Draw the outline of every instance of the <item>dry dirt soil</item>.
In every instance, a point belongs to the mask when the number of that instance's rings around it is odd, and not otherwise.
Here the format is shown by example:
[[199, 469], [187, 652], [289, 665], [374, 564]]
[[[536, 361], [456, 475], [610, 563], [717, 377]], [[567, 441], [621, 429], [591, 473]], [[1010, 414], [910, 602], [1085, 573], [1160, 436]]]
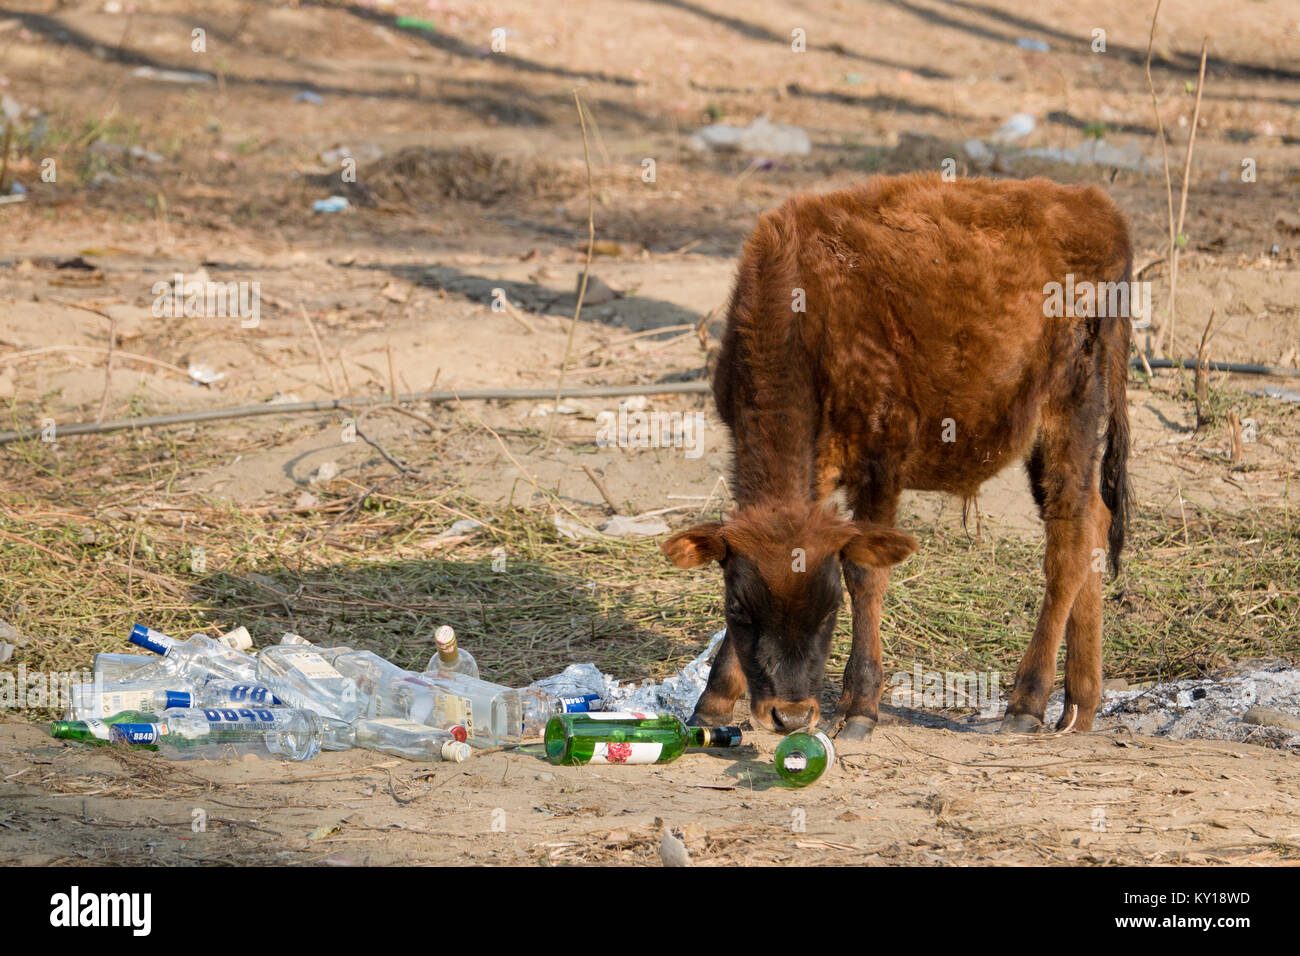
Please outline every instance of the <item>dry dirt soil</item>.
[[[587, 106], [597, 252], [591, 271], [616, 294], [587, 301], [573, 337], [567, 383], [585, 385], [700, 380], [741, 243], [759, 214], [797, 191], [841, 188], [872, 174], [937, 169], [948, 156], [968, 175], [1040, 175], [1105, 186], [1132, 218], [1140, 278], [1154, 284], [1157, 322], [1142, 344], [1154, 354], [1192, 355], [1214, 309], [1213, 359], [1300, 368], [1300, 7], [1293, 1], [1188, 0], [1163, 9], [1152, 57], [1178, 205], [1202, 36], [1211, 37], [1187, 203], [1174, 346], [1163, 345], [1169, 200], [1162, 173], [1019, 159], [1011, 148], [978, 167], [960, 149], [1023, 111], [1038, 123], [1016, 146], [1072, 148], [1095, 132], [1158, 161], [1161, 152], [1143, 69], [1150, 10], [1095, 0], [969, 3], [937, 0], [771, 2], [574, 0], [558, 7], [518, 2], [342, 3], [137, 2], [133, 5], [16, 0], [0, 13], [0, 91], [23, 108], [6, 175], [29, 188], [26, 201], [0, 204], [0, 400], [8, 427], [293, 400], [442, 388], [554, 386], [566, 346], [587, 240], [588, 188], [574, 89]], [[769, 741], [760, 735], [734, 756], [690, 755], [665, 768], [555, 769], [528, 752], [488, 754], [463, 765], [417, 765], [359, 750], [293, 766], [254, 762], [170, 765], [152, 756], [66, 746], [17, 716], [0, 723], [0, 862], [658, 863], [658, 820], [682, 833], [697, 863], [1250, 863], [1300, 859], [1295, 757], [1261, 747], [1134, 738], [1113, 729], [1049, 739], [995, 738], [990, 726], [898, 712], [822, 784], [801, 792], [772, 785]], [[536, 503], [519, 467], [582, 514], [598, 516], [602, 501], [580, 466], [593, 463], [617, 499], [676, 516], [716, 493], [728, 462], [724, 436], [704, 398], [657, 396], [649, 407], [708, 415], [704, 451], [594, 449], [595, 414], [616, 401], [575, 401], [553, 444], [515, 442], [512, 462], [485, 432], [444, 429], [432, 451], [422, 425], [392, 414], [371, 418], [372, 437], [486, 502]], [[1286, 403], [1262, 404], [1248, 471], [1212, 466], [1227, 438], [1193, 436], [1194, 412], [1168, 387], [1132, 389], [1135, 480], [1143, 507], [1178, 510], [1190, 499], [1224, 511], [1280, 504], [1296, 472], [1295, 417]], [[345, 482], [376, 463], [374, 448], [341, 440], [335, 418], [255, 419], [202, 426], [214, 446], [234, 450], [210, 468], [178, 467], [171, 503], [292, 504], [321, 463], [335, 461]], [[812, 155], [768, 161], [692, 152], [688, 133], [716, 119], [742, 125], [761, 115], [808, 130]], [[156, 317], [154, 284], [175, 276], [260, 284], [260, 320]], [[986, 487], [979, 504], [986, 530], [1039, 534], [1023, 475], [1015, 468]], [[536, 427], [545, 402], [473, 404], [482, 421], [509, 434]], [[960, 505], [920, 494], [907, 502], [909, 520], [960, 521]], [[1214, 390], [1299, 389], [1296, 379], [1213, 374]], [[343, 213], [312, 213], [312, 202], [338, 193], [352, 202]], [[342, 159], [321, 154], [343, 148], [357, 158], [356, 182], [341, 180]], [[49, 117], [44, 141], [31, 141], [32, 109]], [[490, 308], [498, 287], [514, 302], [513, 314]], [[169, 81], [166, 70], [204, 73], [203, 82]], [[191, 380], [195, 364], [221, 375], [212, 385]], [[55, 158], [58, 181], [40, 181], [44, 158]], [[429, 20], [435, 29], [397, 25], [398, 15]], [[806, 31], [806, 53], [790, 49], [794, 29]], [[1097, 28], [1106, 30], [1106, 53], [1089, 48]]]

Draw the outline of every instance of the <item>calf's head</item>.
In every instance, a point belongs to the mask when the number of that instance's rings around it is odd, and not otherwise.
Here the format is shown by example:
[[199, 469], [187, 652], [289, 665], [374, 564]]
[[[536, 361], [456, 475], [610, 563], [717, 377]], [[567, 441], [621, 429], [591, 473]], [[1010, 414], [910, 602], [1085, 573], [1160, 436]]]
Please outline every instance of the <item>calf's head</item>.
[[844, 560], [864, 568], [886, 568], [903, 560], [918, 547], [909, 535], [863, 521], [852, 522], [819, 505], [788, 507], [750, 507], [739, 510], [726, 524], [706, 523], [675, 534], [660, 547], [679, 568], [693, 568], [717, 560], [724, 570], [726, 629], [750, 692], [752, 719], [766, 729], [787, 732], [819, 719], [818, 695], [842, 598], [841, 564]]

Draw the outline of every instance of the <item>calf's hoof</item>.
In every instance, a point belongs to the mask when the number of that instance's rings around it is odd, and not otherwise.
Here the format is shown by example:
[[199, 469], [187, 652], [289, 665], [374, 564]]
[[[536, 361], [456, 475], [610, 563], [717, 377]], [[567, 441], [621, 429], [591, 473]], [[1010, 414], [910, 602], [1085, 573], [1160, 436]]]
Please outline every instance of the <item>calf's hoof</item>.
[[877, 723], [875, 718], [859, 715], [848, 717], [844, 724], [835, 735], [838, 740], [845, 741], [866, 741], [870, 739]]
[[1023, 714], [1007, 714], [999, 727], [999, 733], [1040, 733], [1043, 729], [1043, 721], [1034, 715], [1022, 713]]

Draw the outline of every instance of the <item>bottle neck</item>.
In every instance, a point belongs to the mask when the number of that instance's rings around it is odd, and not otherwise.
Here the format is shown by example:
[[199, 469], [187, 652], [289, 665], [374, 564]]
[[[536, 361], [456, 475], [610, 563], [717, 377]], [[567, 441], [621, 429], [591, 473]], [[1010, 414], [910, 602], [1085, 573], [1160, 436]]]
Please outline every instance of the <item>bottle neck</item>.
[[437, 652], [439, 660], [443, 663], [448, 665], [453, 664], [458, 660], [459, 656], [458, 648], [455, 638], [450, 639], [452, 640], [437, 645]]
[[690, 746], [702, 748], [727, 747], [735, 747], [741, 743], [741, 732], [738, 727], [729, 726], [725, 727], [687, 727], [691, 735]]

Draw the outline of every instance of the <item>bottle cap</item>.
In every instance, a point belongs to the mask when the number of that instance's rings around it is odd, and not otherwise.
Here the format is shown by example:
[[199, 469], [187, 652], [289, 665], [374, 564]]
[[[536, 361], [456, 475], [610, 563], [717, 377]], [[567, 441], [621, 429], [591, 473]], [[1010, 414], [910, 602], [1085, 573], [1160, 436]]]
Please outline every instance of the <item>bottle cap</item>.
[[222, 635], [218, 640], [223, 644], [234, 649], [242, 651], [250, 649], [253, 645], [251, 637], [249, 633], [245, 627], [240, 626], [227, 633]]
[[283, 635], [280, 642], [282, 644], [305, 645], [311, 643], [296, 633], [288, 632]]
[[467, 739], [467, 731], [463, 726], [457, 725], [448, 729], [456, 742], [464, 743]]
[[195, 706], [195, 696], [192, 692], [168, 690], [164, 692], [165, 696], [164, 709], [181, 708], [191, 708]]
[[132, 628], [129, 639], [130, 643], [160, 655], [166, 654], [167, 650], [176, 644], [175, 640], [160, 632], [141, 624], [135, 624]]
[[469, 745], [463, 742], [455, 741], [449, 741], [442, 746], [442, 756], [444, 760], [458, 763], [463, 762], [470, 757], [471, 753]]
[[453, 628], [447, 625], [442, 625], [437, 630], [434, 637], [435, 643], [440, 649], [451, 649], [455, 647], [456, 643], [456, 638]]

